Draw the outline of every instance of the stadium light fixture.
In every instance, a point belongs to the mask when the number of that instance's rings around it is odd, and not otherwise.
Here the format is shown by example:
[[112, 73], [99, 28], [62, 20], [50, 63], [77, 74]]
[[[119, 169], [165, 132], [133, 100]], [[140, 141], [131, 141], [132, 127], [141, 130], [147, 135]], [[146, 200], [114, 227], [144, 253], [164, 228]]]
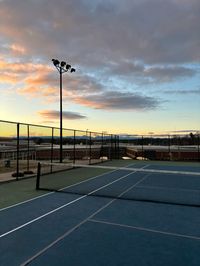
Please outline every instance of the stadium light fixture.
[[64, 162], [63, 161], [63, 148], [62, 144], [63, 140], [62, 127], [63, 129], [62, 122], [62, 90], [62, 74], [68, 72], [69, 70], [71, 74], [72, 73], [75, 72], [75, 68], [72, 68], [71, 65], [68, 64], [64, 61], [60, 61], [56, 59], [52, 59], [52, 61], [57, 70], [58, 70], [60, 78], [60, 163]]

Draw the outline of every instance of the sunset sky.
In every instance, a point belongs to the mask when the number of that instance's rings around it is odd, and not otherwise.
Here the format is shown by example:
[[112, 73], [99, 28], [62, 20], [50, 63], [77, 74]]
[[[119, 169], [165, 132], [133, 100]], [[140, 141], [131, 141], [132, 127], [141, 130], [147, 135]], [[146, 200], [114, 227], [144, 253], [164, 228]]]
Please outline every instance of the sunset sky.
[[63, 78], [63, 127], [68, 128], [115, 133], [134, 134], [186, 132], [196, 132], [200, 130], [200, 6], [200, 0], [0, 0], [0, 119], [5, 120], [55, 126], [59, 126], [59, 75], [52, 63], [51, 58], [62, 59], [77, 69], [75, 73], [64, 73]]

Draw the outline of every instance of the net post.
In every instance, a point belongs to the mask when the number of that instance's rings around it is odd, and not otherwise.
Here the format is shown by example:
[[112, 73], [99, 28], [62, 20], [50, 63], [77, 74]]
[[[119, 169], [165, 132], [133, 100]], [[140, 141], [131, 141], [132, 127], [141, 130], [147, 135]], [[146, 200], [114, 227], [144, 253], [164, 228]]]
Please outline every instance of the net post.
[[36, 183], [36, 190], [39, 190], [40, 186], [40, 182], [41, 170], [41, 164], [42, 163], [38, 162], [37, 172]]

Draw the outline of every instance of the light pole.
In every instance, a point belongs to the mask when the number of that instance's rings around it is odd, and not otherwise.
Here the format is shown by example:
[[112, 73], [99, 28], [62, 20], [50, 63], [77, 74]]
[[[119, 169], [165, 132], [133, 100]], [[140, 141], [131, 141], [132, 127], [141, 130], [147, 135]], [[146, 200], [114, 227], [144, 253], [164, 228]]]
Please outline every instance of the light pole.
[[64, 61], [60, 61], [56, 59], [52, 59], [52, 61], [54, 65], [57, 69], [59, 73], [60, 79], [60, 163], [64, 162], [63, 161], [63, 157], [62, 150], [63, 150], [62, 145], [62, 139], [63, 141], [62, 134], [62, 74], [67, 72], [70, 71], [71, 73], [75, 72], [75, 68], [72, 68], [71, 65], [68, 64]]

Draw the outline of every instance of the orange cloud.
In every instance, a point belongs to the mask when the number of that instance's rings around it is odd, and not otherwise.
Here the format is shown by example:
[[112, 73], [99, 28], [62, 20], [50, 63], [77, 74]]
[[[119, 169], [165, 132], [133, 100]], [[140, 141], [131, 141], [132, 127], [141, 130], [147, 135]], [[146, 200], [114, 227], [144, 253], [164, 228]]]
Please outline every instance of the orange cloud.
[[3, 73], [7, 72], [12, 73], [19, 74], [21, 75], [28, 74], [32, 75], [32, 73], [47, 73], [52, 71], [52, 68], [46, 65], [33, 63], [25, 63], [13, 62], [9, 62], [1, 58], [0, 59], [0, 71]]
[[84, 106], [93, 108], [98, 109], [102, 109], [103, 107], [103, 103], [98, 103], [87, 99], [82, 97], [73, 97], [73, 101], [76, 103]]
[[52, 73], [48, 70], [50, 69], [44, 69], [41, 71], [39, 71], [40, 73], [36, 75], [32, 76], [34, 77], [29, 77], [25, 79], [25, 83], [26, 83], [30, 85], [46, 85], [50, 83], [53, 83], [54, 81], [54, 77], [51, 77], [53, 76], [48, 74]]
[[46, 89], [45, 87], [42, 93], [44, 96], [57, 96], [58, 94], [58, 89], [53, 87], [47, 87]]
[[36, 96], [41, 91], [40, 88], [34, 87], [23, 87], [25, 88], [21, 88], [17, 89], [17, 91], [18, 93], [23, 95], [26, 94], [26, 95], [28, 94], [32, 96]]
[[22, 95], [27, 95], [32, 97], [36, 97], [40, 95], [40, 97], [49, 97], [49, 99], [53, 98], [52, 97], [52, 95], [55, 102], [55, 96], [59, 95], [58, 94], [58, 92], [57, 88], [51, 87], [44, 88], [37, 86], [28, 86], [26, 87], [25, 87], [17, 89], [17, 92]]
[[20, 77], [17, 75], [6, 73], [1, 74], [1, 71], [0, 74], [0, 83], [5, 83], [16, 84], [16, 82], [20, 81]]
[[15, 54], [16, 55], [22, 55], [26, 54], [26, 48], [18, 44], [13, 44], [11, 45], [10, 46], [11, 52]]
[[[26, 63], [16, 62], [12, 62], [7, 60], [1, 56], [0, 59], [0, 84], [8, 84], [15, 85], [16, 92], [22, 95], [26, 95], [31, 97], [35, 97], [39, 95], [46, 96], [54, 96], [56, 89], [49, 84], [49, 77], [48, 73], [51, 73], [52, 69], [48, 66], [43, 64], [35, 64], [31, 62]], [[14, 45], [12, 49], [22, 49]]]

